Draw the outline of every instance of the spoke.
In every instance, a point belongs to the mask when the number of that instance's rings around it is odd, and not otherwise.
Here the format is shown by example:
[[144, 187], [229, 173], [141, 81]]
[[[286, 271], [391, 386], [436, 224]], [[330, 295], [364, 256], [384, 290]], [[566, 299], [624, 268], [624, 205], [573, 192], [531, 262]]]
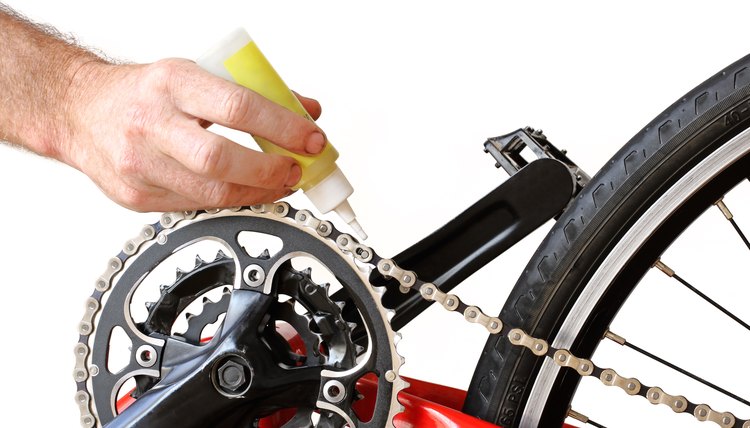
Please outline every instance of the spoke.
[[598, 428], [606, 428], [605, 426], [597, 422], [592, 420], [585, 415], [576, 411], [571, 408], [568, 411], [568, 416], [581, 422], [587, 424], [591, 425]]
[[750, 332], [750, 325], [712, 299], [675, 273], [675, 271], [660, 261], [657, 261], [654, 266], [670, 277], [673, 278], [697, 295], [732, 319]]
[[750, 249], [750, 242], [746, 236], [742, 231], [734, 219], [733, 215], [726, 205], [723, 201], [723, 199], [721, 199], [715, 203], [715, 204], [725, 217], [731, 224], [748, 249]]
[[698, 376], [652, 353], [643, 349], [638, 346], [627, 341], [622, 337], [611, 332], [607, 332], [605, 337], [621, 345], [625, 346], [678, 372], [738, 401], [746, 405], [750, 406], [750, 401], [747, 400], [721, 387]]

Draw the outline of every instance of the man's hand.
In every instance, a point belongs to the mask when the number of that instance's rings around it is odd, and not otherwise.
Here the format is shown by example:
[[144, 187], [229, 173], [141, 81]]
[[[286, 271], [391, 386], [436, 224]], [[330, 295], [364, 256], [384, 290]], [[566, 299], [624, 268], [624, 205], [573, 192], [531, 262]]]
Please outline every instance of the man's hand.
[[[288, 194], [301, 177], [301, 170], [292, 158], [249, 150], [204, 128], [214, 123], [257, 135], [293, 152], [309, 155], [319, 153], [325, 144], [325, 136], [315, 124], [249, 90], [209, 74], [189, 60], [169, 59], [146, 65], [114, 65], [83, 49], [48, 27], [36, 26], [0, 3], [0, 91], [3, 101], [0, 105], [0, 139], [25, 147], [39, 154], [60, 160], [84, 172], [112, 199], [125, 207], [139, 211], [165, 211], [245, 205], [273, 201]], [[317, 101], [300, 97], [301, 103], [315, 119], [321, 113]]]
[[[60, 150], [60, 159], [84, 172], [111, 198], [125, 207], [140, 211], [157, 211], [245, 205], [276, 200], [288, 194], [301, 177], [301, 170], [292, 158], [250, 150], [205, 129], [208, 124], [215, 123], [263, 137], [293, 152], [309, 155], [319, 153], [325, 144], [325, 137], [315, 124], [247, 89], [209, 74], [190, 61], [171, 59], [148, 65], [113, 65], [94, 62], [83, 64], [72, 81], [67, 107], [72, 133]], [[299, 97], [305, 107], [316, 119], [320, 113], [320, 106], [315, 100]]]

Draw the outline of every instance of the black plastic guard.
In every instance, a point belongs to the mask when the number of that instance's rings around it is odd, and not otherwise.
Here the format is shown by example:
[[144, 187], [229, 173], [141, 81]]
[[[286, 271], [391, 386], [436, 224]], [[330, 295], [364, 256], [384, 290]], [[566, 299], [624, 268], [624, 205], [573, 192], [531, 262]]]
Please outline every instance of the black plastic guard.
[[[422, 280], [434, 283], [443, 291], [447, 292], [543, 224], [563, 211], [575, 194], [575, 182], [568, 167], [559, 161], [551, 159], [540, 159], [530, 163], [498, 187], [441, 228], [393, 258], [400, 267], [417, 273]], [[424, 301], [415, 289], [405, 294], [401, 292], [397, 281], [378, 278], [377, 285], [385, 285], [388, 289], [383, 300], [384, 306], [397, 310], [391, 324], [396, 331], [427, 309], [432, 302]]]

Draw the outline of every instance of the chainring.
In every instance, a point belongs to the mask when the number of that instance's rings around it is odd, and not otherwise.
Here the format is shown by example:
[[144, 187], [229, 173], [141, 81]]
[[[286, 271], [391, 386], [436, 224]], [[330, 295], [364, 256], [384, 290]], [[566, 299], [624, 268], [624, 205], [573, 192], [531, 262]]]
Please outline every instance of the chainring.
[[[77, 360], [74, 376], [78, 387], [76, 398], [81, 410], [83, 427], [149, 425], [170, 419], [144, 417], [143, 412], [172, 412], [172, 408], [146, 407], [141, 402], [169, 403], [165, 390], [179, 396], [180, 373], [188, 367], [211, 367], [211, 358], [226, 357], [229, 343], [235, 353], [254, 345], [247, 355], [252, 374], [242, 409], [232, 403], [231, 417], [222, 423], [221, 412], [199, 416], [182, 415], [182, 426], [232, 426], [236, 422], [256, 424], [259, 419], [279, 409], [296, 408], [296, 412], [286, 426], [350, 427], [392, 427], [394, 415], [403, 409], [395, 397], [407, 384], [397, 375], [403, 360], [398, 354], [388, 316], [380, 301], [383, 290], [371, 286], [366, 278], [374, 267], [341, 246], [342, 239], [354, 241], [325, 222], [313, 230], [299, 222], [310, 215], [281, 203], [243, 209], [166, 214], [160, 222], [145, 227], [139, 236], [127, 242], [122, 253], [112, 260], [86, 305], [87, 310], [79, 329], [81, 336], [75, 349]], [[145, 320], [136, 323], [130, 309], [135, 294], [151, 273], [174, 254], [200, 241], [220, 242], [228, 255], [220, 252], [214, 260], [206, 262], [198, 257], [192, 271], [178, 271], [174, 284], [160, 286], [158, 300], [146, 304], [148, 314]], [[301, 257], [316, 260], [330, 272], [354, 305], [370, 341], [365, 348], [351, 343], [353, 325], [342, 318], [343, 303], [331, 301], [327, 284], [315, 284], [309, 270], [294, 270], [291, 262]], [[283, 387], [285, 375], [291, 378], [302, 369], [318, 370], [314, 388], [308, 387], [306, 401], [295, 398], [291, 404], [283, 402], [289, 394], [277, 393], [250, 400], [255, 384], [264, 385], [270, 392]], [[370, 421], [361, 421], [351, 407], [358, 394], [354, 386], [361, 377], [373, 373], [379, 378], [375, 413]], [[132, 344], [128, 364], [114, 374], [107, 367], [110, 350], [110, 337], [116, 326], [125, 331]], [[269, 234], [280, 238], [284, 247], [272, 256], [267, 250], [253, 257], [238, 241], [241, 231]], [[117, 398], [124, 381], [135, 379], [134, 404], [118, 415]], [[242, 327], [235, 320], [243, 315], [257, 321], [257, 329], [244, 332], [241, 341], [231, 332]], [[280, 322], [295, 331], [302, 345], [294, 347], [275, 330]], [[264, 377], [263, 363], [254, 368], [251, 360], [261, 353], [257, 361], [273, 361], [274, 379]], [[223, 313], [226, 317], [211, 340], [202, 336], [205, 328], [217, 322]], [[186, 316], [188, 328], [175, 332], [175, 321]], [[186, 313], [186, 307], [197, 300], [201, 307], [195, 315]], [[220, 298], [212, 300], [205, 293], [221, 289]]]

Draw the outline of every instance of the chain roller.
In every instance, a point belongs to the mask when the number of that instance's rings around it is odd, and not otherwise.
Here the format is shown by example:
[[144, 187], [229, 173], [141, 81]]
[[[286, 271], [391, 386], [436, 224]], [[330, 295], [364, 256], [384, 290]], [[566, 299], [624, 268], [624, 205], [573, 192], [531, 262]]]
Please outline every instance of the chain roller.
[[95, 288], [100, 292], [104, 292], [108, 290], [111, 284], [112, 277], [122, 269], [122, 261], [117, 257], [113, 257], [108, 261], [107, 267], [105, 271], [98, 279], [95, 284]]
[[80, 335], [86, 335], [90, 334], [93, 330], [93, 318], [98, 310], [100, 306], [99, 302], [93, 297], [89, 297], [86, 301], [84, 314], [78, 328]]
[[366, 263], [372, 260], [374, 255], [373, 250], [369, 247], [359, 243], [351, 236], [347, 234], [340, 234], [336, 239], [336, 243], [339, 249], [345, 253], [350, 253], [357, 260], [361, 262]]
[[667, 406], [677, 413], [681, 413], [685, 411], [687, 407], [687, 399], [683, 396], [675, 396], [665, 393], [660, 387], [654, 387], [647, 389], [646, 398], [653, 404], [662, 404]]
[[553, 357], [556, 364], [562, 367], [574, 368], [581, 376], [588, 376], [593, 373], [594, 365], [590, 360], [585, 359], [574, 356], [570, 351], [563, 349], [556, 350]]
[[322, 237], [326, 237], [330, 235], [333, 229], [332, 225], [329, 221], [320, 220], [314, 217], [310, 211], [306, 210], [299, 210], [295, 216], [295, 220], [297, 224], [303, 227], [307, 227], [315, 230], [317, 234]]
[[639, 393], [642, 385], [638, 379], [623, 377], [618, 374], [612, 369], [604, 369], [599, 377], [602, 383], [608, 386], [615, 386], [620, 388], [629, 395], [635, 395]]
[[401, 269], [397, 266], [393, 260], [389, 259], [382, 259], [377, 263], [377, 268], [380, 274], [387, 278], [394, 278], [399, 282], [401, 292], [407, 292], [417, 282], [417, 278], [415, 272]]
[[546, 354], [549, 348], [549, 346], [546, 341], [532, 337], [520, 329], [516, 328], [509, 331], [508, 338], [511, 343], [518, 346], [523, 346], [531, 350], [536, 356], [542, 356]]
[[710, 421], [715, 423], [722, 427], [730, 427], [734, 426], [736, 418], [731, 412], [718, 412], [714, 410], [709, 406], [705, 404], [696, 405], [694, 412], [694, 416], [700, 421]]
[[419, 290], [422, 297], [429, 301], [435, 301], [442, 304], [445, 309], [449, 311], [454, 311], [459, 308], [460, 300], [456, 295], [445, 293], [432, 283], [424, 283]]
[[491, 317], [485, 314], [477, 306], [469, 306], [464, 311], [464, 316], [466, 320], [472, 323], [476, 323], [482, 325], [492, 334], [498, 334], [502, 329], [503, 325], [499, 318], [495, 317]]
[[87, 380], [89, 375], [88, 371], [86, 368], [86, 359], [89, 354], [89, 350], [88, 346], [83, 343], [79, 343], [74, 347], [75, 361], [75, 365], [73, 375], [76, 382], [82, 382]]
[[88, 392], [83, 390], [79, 390], [75, 395], [75, 400], [79, 408], [81, 415], [80, 422], [82, 427], [86, 428], [90, 428], [95, 426], [96, 420], [90, 411], [90, 402], [91, 398]]
[[163, 214], [160, 219], [160, 225], [164, 228], [172, 228], [178, 223], [183, 220], [189, 220], [193, 219], [197, 215], [197, 211], [180, 211], [178, 212], [172, 212]]

